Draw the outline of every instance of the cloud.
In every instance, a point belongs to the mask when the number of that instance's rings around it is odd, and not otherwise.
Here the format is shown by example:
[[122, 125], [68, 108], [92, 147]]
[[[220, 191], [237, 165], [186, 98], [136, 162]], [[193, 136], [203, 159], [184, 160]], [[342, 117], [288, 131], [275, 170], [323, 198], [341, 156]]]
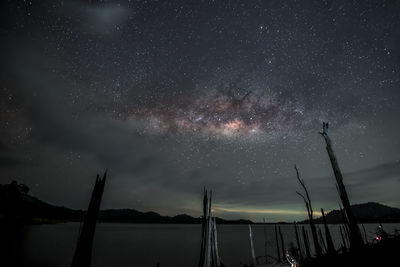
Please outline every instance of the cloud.
[[[383, 202], [387, 204], [398, 206], [399, 204], [397, 197], [400, 186], [400, 163], [396, 161], [397, 162], [388, 162], [371, 167], [343, 173], [344, 181], [349, 195], [354, 204], [354, 199], [356, 199], [357, 203], [361, 203], [371, 201]], [[332, 195], [332, 193], [336, 194], [336, 188], [333, 192], [332, 187], [335, 182], [333, 174], [330, 176], [312, 178], [307, 182], [312, 185], [312, 189], [311, 194], [316, 191], [325, 198], [329, 195], [328, 190]], [[329, 181], [331, 185], [327, 187], [326, 181]]]
[[400, 161], [394, 162], [389, 162], [368, 168], [363, 169], [356, 171], [344, 174], [349, 177], [357, 184], [365, 183], [376, 182], [389, 179], [396, 179], [400, 178]]
[[[288, 215], [303, 215], [303, 216], [307, 215], [307, 211], [295, 210], [291, 210], [283, 209], [285, 210], [273, 209], [263, 209], [245, 208], [228, 208], [216, 206], [214, 206], [214, 209], [218, 211], [228, 212], [233, 213], [245, 213], [258, 214], [262, 214], [269, 215], [278, 214], [283, 215], [281, 214]], [[316, 211], [315, 215], [319, 215], [321, 213], [317, 212]]]
[[[391, 180], [398, 180], [400, 176], [400, 162], [396, 161], [394, 162], [389, 162], [377, 165], [372, 167], [364, 168], [354, 171], [348, 172], [344, 172], [343, 175], [345, 182], [346, 183], [353, 187], [362, 186], [373, 186], [384, 181]], [[320, 184], [320, 181], [327, 180], [333, 180], [333, 173], [332, 176], [320, 177], [315, 177], [310, 179], [310, 182], [314, 184]]]
[[75, 18], [75, 24], [79, 32], [86, 32], [94, 36], [99, 35], [103, 36], [111, 34], [123, 28], [125, 23], [132, 11], [118, 3], [110, 3], [91, 4], [79, 2], [66, 2], [64, 7], [58, 11], [64, 16], [71, 16]]

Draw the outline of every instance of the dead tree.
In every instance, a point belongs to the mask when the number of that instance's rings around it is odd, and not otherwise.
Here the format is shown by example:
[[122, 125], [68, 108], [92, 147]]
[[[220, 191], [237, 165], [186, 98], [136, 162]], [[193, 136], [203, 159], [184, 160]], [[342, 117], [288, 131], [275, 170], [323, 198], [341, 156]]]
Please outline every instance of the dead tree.
[[318, 241], [318, 237], [316, 227], [313, 218], [313, 211], [311, 202], [309, 194], [304, 182], [304, 180], [300, 179], [299, 171], [298, 170], [296, 165], [295, 164], [296, 176], [305, 193], [305, 197], [302, 193], [296, 192], [299, 196], [301, 196], [305, 203], [309, 220], [309, 222], [313, 239], [315, 250], [317, 257], [321, 257], [322, 253], [320, 245]]
[[366, 232], [364, 225], [365, 224], [361, 224], [363, 229], [364, 236], [366, 244], [369, 244]]
[[202, 267], [204, 264], [205, 253], [206, 229], [207, 216], [206, 216], [208, 212], [207, 208], [208, 202], [208, 195], [206, 190], [204, 187], [203, 198], [203, 209], [202, 228], [202, 239], [200, 252], [199, 263], [199, 267]]
[[264, 248], [265, 260], [265, 264], [268, 264], [268, 260], [267, 247], [267, 236], [266, 231], [265, 218], [263, 219], [264, 223], [263, 225], [264, 237]]
[[325, 252], [327, 252], [327, 248], [324, 240], [322, 232], [320, 228], [318, 228], [318, 232], [320, 240], [320, 244], [321, 244], [323, 249], [324, 249]]
[[347, 246], [346, 239], [342, 230], [342, 226], [339, 226], [340, 232], [342, 239], [343, 252], [346, 252], [347, 250]]
[[250, 224], [248, 225], [249, 229], [249, 233], [250, 247], [252, 259], [252, 262], [254, 267], [257, 266], [256, 258], [254, 248], [254, 246], [252, 232], [251, 226]]
[[343, 222], [343, 228], [345, 236], [347, 239], [350, 235], [349, 228], [349, 223], [345, 213], [343, 209], [339, 203], [339, 209]]
[[295, 235], [298, 248], [299, 258], [301, 263], [303, 261], [303, 257], [300, 241], [299, 237], [298, 230], [296, 222], [294, 222]]
[[311, 258], [310, 246], [308, 236], [304, 226], [302, 226], [302, 232], [304, 244], [306, 252], [306, 258]]
[[337, 186], [339, 193], [339, 195], [343, 205], [348, 222], [350, 237], [349, 235], [350, 241], [350, 249], [356, 250], [362, 247], [363, 241], [360, 230], [357, 224], [357, 221], [351, 209], [351, 207], [347, 192], [343, 181], [343, 177], [340, 168], [333, 150], [331, 141], [329, 135], [328, 137], [328, 132], [329, 124], [324, 122], [323, 124], [323, 128], [322, 132], [319, 132], [323, 137], [326, 143], [326, 149], [328, 153], [336, 180]]
[[278, 261], [281, 261], [280, 249], [279, 246], [278, 236], [277, 227], [275, 223], [275, 237], [276, 241], [277, 253], [277, 257]]
[[327, 246], [327, 253], [330, 254], [335, 254], [336, 252], [335, 248], [330, 231], [326, 220], [325, 214], [323, 208], [321, 208], [321, 211], [324, 225], [325, 231], [325, 235]]
[[279, 225], [278, 229], [281, 242], [282, 258], [282, 259], [284, 262], [286, 257], [285, 248], [284, 239], [282, 234], [280, 226]]
[[200, 252], [199, 267], [217, 267], [221, 266], [221, 263], [218, 251], [217, 236], [216, 221], [214, 217], [212, 217], [211, 210], [212, 196], [212, 192], [210, 192], [209, 197], [206, 190], [204, 190], [203, 205], [202, 235], [202, 239]]
[[213, 221], [213, 240], [214, 248], [213, 248], [215, 256], [215, 265], [219, 267], [221, 265], [219, 253], [218, 246], [217, 228], [216, 227], [216, 219], [214, 216]]
[[94, 235], [100, 207], [102, 197], [107, 174], [107, 170], [104, 174], [102, 179], [97, 175], [91, 198], [88, 209], [86, 214], [77, 245], [72, 262], [71, 267], [91, 267], [91, 260], [92, 250]]

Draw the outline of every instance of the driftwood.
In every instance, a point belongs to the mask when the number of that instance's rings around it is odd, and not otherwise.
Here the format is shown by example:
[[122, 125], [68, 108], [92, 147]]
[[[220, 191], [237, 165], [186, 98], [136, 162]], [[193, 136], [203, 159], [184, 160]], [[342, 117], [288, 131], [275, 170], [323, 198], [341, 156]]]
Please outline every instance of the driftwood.
[[72, 262], [71, 267], [91, 267], [91, 259], [93, 242], [96, 225], [97, 220], [105, 183], [107, 174], [107, 170], [104, 174], [102, 179], [97, 175], [91, 198], [81, 231], [80, 235], [74, 255]]
[[305, 197], [302, 193], [296, 192], [298, 195], [302, 197], [306, 206], [310, 226], [313, 239], [314, 246], [317, 257], [320, 257], [322, 254], [321, 248], [319, 243], [318, 238], [316, 227], [313, 218], [313, 211], [311, 202], [309, 194], [307, 188], [306, 188], [304, 180], [301, 179], [299, 173], [297, 166], [295, 165], [296, 176], [305, 193]]
[[328, 132], [329, 124], [324, 122], [323, 124], [323, 128], [322, 132], [319, 132], [323, 137], [326, 143], [326, 149], [328, 153], [336, 180], [337, 186], [339, 193], [340, 198], [342, 202], [348, 222], [349, 232], [350, 245], [350, 249], [356, 249], [354, 250], [360, 249], [363, 245], [363, 241], [360, 230], [357, 224], [357, 221], [351, 209], [351, 207], [347, 192], [343, 181], [343, 177], [340, 168], [333, 150], [331, 141]]

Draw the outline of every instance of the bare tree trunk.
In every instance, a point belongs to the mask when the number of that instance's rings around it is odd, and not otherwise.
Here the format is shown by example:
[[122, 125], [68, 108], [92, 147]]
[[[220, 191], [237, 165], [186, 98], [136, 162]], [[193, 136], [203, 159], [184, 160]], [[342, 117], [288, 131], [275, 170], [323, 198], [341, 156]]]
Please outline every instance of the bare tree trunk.
[[333, 241], [331, 235], [326, 219], [323, 208], [321, 208], [321, 211], [323, 219], [325, 230], [325, 234], [327, 245], [327, 253], [330, 254], [335, 254], [336, 252]]
[[205, 265], [207, 267], [211, 267], [211, 260], [212, 262], [211, 256], [212, 252], [211, 249], [212, 241], [211, 237], [212, 232], [211, 211], [211, 197], [212, 199], [211, 192], [210, 193], [209, 203], [208, 205], [207, 229], [207, 240]]
[[304, 182], [304, 180], [300, 179], [299, 170], [298, 172], [297, 166], [295, 166], [296, 174], [297, 178], [305, 193], [305, 196], [297, 191], [296, 193], [302, 197], [304, 201], [306, 206], [307, 212], [309, 218], [309, 222], [313, 239], [315, 250], [317, 257], [319, 257], [322, 255], [321, 248], [319, 243], [318, 238], [316, 227], [313, 218], [313, 211], [311, 202], [309, 194]]
[[249, 236], [250, 244], [251, 254], [253, 265], [253, 266], [257, 266], [256, 258], [255, 256], [254, 245], [253, 241], [251, 225], [250, 224], [248, 225], [249, 229]]
[[216, 255], [215, 241], [214, 234], [214, 218], [212, 217], [210, 217], [211, 223], [211, 229], [210, 227], [211, 237], [210, 241], [211, 245], [211, 265], [209, 265], [214, 267], [217, 266]]
[[320, 228], [318, 228], [318, 232], [320, 240], [320, 244], [321, 243], [323, 248], [325, 252], [327, 252], [327, 248], [324, 240], [322, 232]]
[[220, 260], [218, 248], [218, 241], [216, 225], [216, 218], [214, 217], [213, 225], [214, 225], [213, 233], [214, 235], [214, 245], [216, 261], [216, 266], [220, 267]]
[[218, 244], [216, 222], [216, 218], [212, 216], [211, 208], [212, 202], [212, 193], [210, 190], [209, 196], [206, 190], [204, 190], [203, 207], [203, 214], [202, 241], [201, 246], [199, 263], [199, 267], [218, 267], [222, 264], [219, 255], [218, 248]]
[[349, 223], [345, 213], [342, 207], [341, 208], [341, 204], [340, 206], [339, 204], [340, 212], [343, 222], [343, 228], [345, 236], [347, 239], [350, 235], [349, 228]]
[[264, 248], [265, 260], [265, 264], [268, 264], [268, 260], [267, 247], [267, 238], [266, 231], [265, 218], [263, 219], [264, 223], [263, 227], [264, 235]]
[[93, 190], [86, 216], [85, 216], [83, 225], [77, 245], [72, 262], [71, 267], [91, 267], [91, 260], [93, 241], [95, 232], [96, 224], [98, 217], [100, 206], [107, 174], [107, 170], [104, 174], [101, 180], [98, 174], [96, 180]]
[[339, 193], [346, 215], [349, 224], [350, 240], [350, 248], [357, 250], [363, 246], [363, 242], [360, 230], [357, 224], [357, 221], [351, 209], [350, 201], [349, 200], [345, 186], [343, 182], [343, 177], [338, 163], [332, 147], [331, 141], [328, 135], [328, 123], [323, 123], [323, 131], [319, 133], [323, 136], [326, 143], [326, 149], [328, 153], [336, 180], [338, 188], [340, 193]]
[[347, 250], [347, 243], [344, 235], [342, 229], [341, 225], [340, 227], [340, 233], [342, 238], [343, 248], [346, 253]]
[[363, 223], [362, 226], [364, 234], [366, 244], [369, 244], [366, 232], [364, 225]]
[[304, 244], [306, 252], [306, 256], [307, 258], [311, 258], [311, 254], [310, 249], [309, 241], [307, 233], [303, 225], [302, 227], [302, 231]]
[[303, 260], [303, 256], [302, 252], [301, 245], [299, 237], [298, 230], [296, 222], [294, 222], [295, 234], [297, 244], [298, 248], [298, 250], [300, 261], [301, 263]]
[[205, 244], [206, 236], [207, 236], [206, 232], [207, 226], [206, 228], [207, 219], [207, 215], [208, 207], [207, 209], [208, 201], [207, 191], [204, 188], [203, 205], [203, 209], [202, 228], [202, 239], [200, 252], [199, 265], [197, 266], [202, 267], [204, 266], [205, 250]]
[[280, 226], [279, 225], [278, 229], [281, 242], [282, 258], [282, 259], [284, 262], [286, 257], [285, 248], [284, 239], [282, 234]]
[[277, 227], [275, 223], [275, 237], [276, 241], [277, 253], [277, 257], [278, 261], [281, 261], [279, 244], [278, 237]]

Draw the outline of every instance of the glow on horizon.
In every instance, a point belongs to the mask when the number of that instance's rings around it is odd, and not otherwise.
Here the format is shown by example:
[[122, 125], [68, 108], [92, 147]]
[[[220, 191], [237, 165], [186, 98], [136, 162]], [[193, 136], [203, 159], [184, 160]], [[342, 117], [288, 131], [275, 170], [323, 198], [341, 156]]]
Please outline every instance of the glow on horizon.
[[[305, 211], [298, 210], [282, 209], [265, 209], [245, 208], [228, 208], [216, 206], [214, 206], [214, 210], [217, 211], [230, 212], [235, 213], [239, 213], [260, 214], [269, 214], [290, 215], [303, 215], [307, 216], [307, 212]], [[314, 210], [313, 215], [318, 216], [322, 216], [321, 212], [319, 211], [315, 211]]]

